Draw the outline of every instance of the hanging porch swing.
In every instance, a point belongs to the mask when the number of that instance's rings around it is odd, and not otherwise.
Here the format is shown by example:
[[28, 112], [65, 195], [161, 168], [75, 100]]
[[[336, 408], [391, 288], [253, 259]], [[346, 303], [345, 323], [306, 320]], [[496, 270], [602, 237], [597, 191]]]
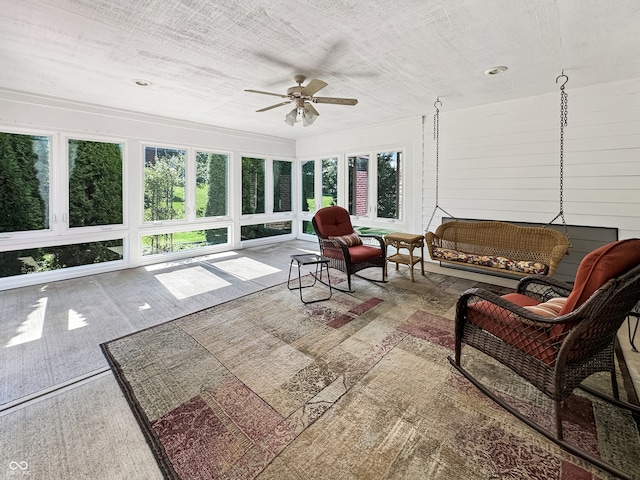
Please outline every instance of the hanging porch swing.
[[[525, 227], [502, 221], [461, 221], [439, 206], [439, 130], [440, 122], [438, 105], [443, 105], [439, 98], [435, 102], [434, 126], [435, 156], [435, 205], [426, 229], [426, 243], [431, 259], [439, 262], [511, 276], [527, 276], [537, 274], [553, 275], [562, 258], [569, 253], [571, 247], [563, 210], [564, 128], [567, 123], [567, 93], [563, 90], [569, 78], [563, 72], [555, 81], [563, 77], [567, 80], [561, 85], [560, 166], [560, 211], [549, 223], [542, 227]], [[429, 230], [435, 214], [438, 209], [453, 220], [439, 225], [434, 233]], [[548, 227], [558, 218], [561, 218], [564, 233]]]

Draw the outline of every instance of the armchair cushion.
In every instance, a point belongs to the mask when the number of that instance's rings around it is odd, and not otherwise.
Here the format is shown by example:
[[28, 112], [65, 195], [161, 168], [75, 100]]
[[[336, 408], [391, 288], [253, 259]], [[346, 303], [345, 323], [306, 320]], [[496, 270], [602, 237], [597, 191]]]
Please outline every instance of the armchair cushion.
[[379, 258], [383, 257], [384, 253], [382, 249], [365, 245], [358, 245], [349, 248], [349, 252], [352, 262], [357, 263], [368, 261], [372, 259]]
[[329, 207], [325, 207], [318, 211], [315, 216], [316, 225], [318, 229], [317, 235], [318, 233], [321, 238], [328, 238], [349, 235], [354, 233], [349, 214], [347, 210], [339, 206], [333, 206]]
[[[356, 264], [361, 262], [368, 261], [381, 257], [383, 255], [383, 251], [379, 248], [363, 245], [357, 245], [352, 247], [348, 247], [349, 257], [350, 262]], [[330, 258], [341, 259], [343, 258], [343, 254], [341, 250], [337, 249], [324, 249], [323, 255]]]
[[[557, 351], [549, 341], [551, 326], [547, 327], [543, 325], [526, 322], [523, 318], [515, 315], [511, 312], [488, 301], [482, 301], [468, 305], [467, 317], [469, 321], [506, 342], [538, 359], [548, 365], [552, 365], [555, 361]], [[505, 300], [525, 308], [535, 306], [539, 304], [537, 300], [522, 294], [513, 293], [502, 296]]]
[[640, 239], [627, 239], [611, 243], [600, 247], [586, 255], [580, 264], [572, 292], [559, 315], [563, 315], [571, 312], [582, 305], [594, 292], [608, 281], [628, 271], [640, 263]]

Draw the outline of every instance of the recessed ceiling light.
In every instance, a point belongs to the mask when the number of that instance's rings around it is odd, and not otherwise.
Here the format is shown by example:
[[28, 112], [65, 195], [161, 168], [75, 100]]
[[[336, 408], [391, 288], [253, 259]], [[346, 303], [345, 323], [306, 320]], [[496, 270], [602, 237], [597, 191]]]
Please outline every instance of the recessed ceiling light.
[[133, 81], [136, 85], [146, 87], [151, 85], [151, 82], [148, 81], [143, 79], [134, 79]]
[[484, 74], [489, 75], [497, 75], [502, 73], [508, 70], [508, 66], [497, 66], [488, 69], [484, 71]]

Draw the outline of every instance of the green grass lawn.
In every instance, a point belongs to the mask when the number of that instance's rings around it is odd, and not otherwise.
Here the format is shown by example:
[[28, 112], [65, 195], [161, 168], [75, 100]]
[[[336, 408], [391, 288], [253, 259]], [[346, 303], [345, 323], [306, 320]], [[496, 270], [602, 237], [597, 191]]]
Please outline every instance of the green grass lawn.
[[[325, 207], [337, 204], [332, 196], [323, 196], [322, 199], [322, 207]], [[315, 199], [313, 198], [307, 198], [307, 203], [309, 206], [309, 211], [315, 211]]]
[[[177, 218], [184, 218], [185, 212], [185, 198], [184, 187], [174, 187], [174, 200], [172, 204], [174, 210]], [[198, 212], [197, 216], [200, 217], [204, 216], [204, 212], [206, 207], [208, 196], [207, 192], [208, 188], [204, 185], [199, 185], [196, 189], [196, 212]]]
[[363, 235], [376, 235], [383, 236], [390, 233], [398, 231], [396, 230], [391, 230], [378, 228], [354, 226], [354, 230]]

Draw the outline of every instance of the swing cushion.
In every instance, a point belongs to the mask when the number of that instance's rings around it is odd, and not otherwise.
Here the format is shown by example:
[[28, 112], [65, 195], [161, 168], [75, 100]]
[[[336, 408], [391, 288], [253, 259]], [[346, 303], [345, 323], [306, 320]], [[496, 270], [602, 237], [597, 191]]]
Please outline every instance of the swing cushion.
[[487, 267], [516, 272], [530, 275], [547, 273], [548, 267], [543, 263], [535, 261], [523, 260], [513, 260], [506, 257], [474, 254], [443, 248], [434, 247], [433, 252], [435, 257], [444, 261], [452, 261]]

